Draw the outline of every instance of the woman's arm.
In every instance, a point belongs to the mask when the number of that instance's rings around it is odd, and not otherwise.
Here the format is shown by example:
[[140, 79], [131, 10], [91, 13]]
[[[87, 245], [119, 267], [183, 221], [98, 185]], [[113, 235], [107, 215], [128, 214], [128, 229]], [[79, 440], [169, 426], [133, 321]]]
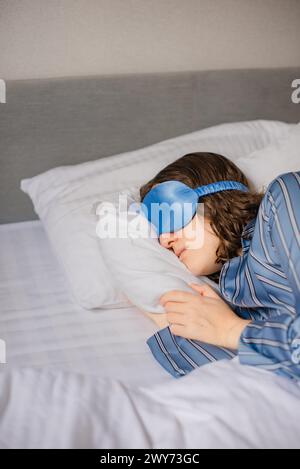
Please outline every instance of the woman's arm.
[[190, 285], [200, 294], [196, 296], [186, 292], [174, 291], [169, 292], [161, 297], [161, 301], [167, 313], [167, 321], [171, 323], [170, 329], [172, 333], [179, 336], [238, 351], [240, 362], [247, 365], [259, 366], [295, 378], [300, 378], [300, 316], [294, 317], [288, 314], [282, 314], [269, 320], [252, 321], [242, 319], [235, 314], [229, 307], [215, 292], [209, 285]]
[[[191, 333], [197, 339], [213, 344], [238, 349], [240, 360], [244, 364], [260, 366], [294, 378], [300, 379], [300, 212], [299, 207], [300, 185], [300, 172], [283, 174], [271, 183], [262, 202], [262, 206], [259, 213], [260, 219], [258, 223], [263, 227], [264, 238], [263, 255], [267, 246], [268, 262], [274, 262], [276, 268], [280, 266], [293, 300], [289, 310], [274, 303], [273, 314], [270, 319], [258, 320], [244, 322], [240, 319], [234, 320], [233, 311], [223, 302], [212, 294], [207, 286], [195, 288], [204, 298], [190, 298], [187, 293], [179, 292], [170, 292], [163, 296], [169, 313], [166, 318], [175, 325], [171, 328], [175, 334], [191, 338]], [[261, 240], [261, 229], [257, 238], [258, 247]], [[279, 288], [278, 292], [279, 298], [281, 292]]]
[[166, 319], [170, 325], [170, 329], [173, 334], [189, 339], [198, 340], [210, 344], [235, 350], [238, 348], [240, 337], [244, 329], [251, 321], [240, 318], [216, 292], [213, 288], [205, 284], [203, 285], [191, 284], [191, 287], [199, 294], [197, 295], [181, 291], [170, 291], [163, 295], [160, 300], [166, 311]]
[[241, 335], [239, 345], [239, 354], [241, 363], [269, 368], [282, 374], [299, 379], [300, 375], [300, 241], [300, 212], [299, 207], [300, 185], [300, 172], [283, 174], [271, 183], [262, 204], [264, 213], [270, 215], [267, 224], [268, 239], [269, 250], [273, 253], [274, 257], [285, 275], [294, 300], [293, 311], [289, 312], [278, 308], [278, 315], [263, 321], [255, 320], [244, 329]]
[[265, 214], [270, 215], [267, 224], [267, 236], [268, 246], [276, 262], [284, 273], [294, 301], [291, 312], [278, 307], [278, 315], [263, 321], [254, 321], [245, 328], [241, 335], [239, 346], [240, 361], [245, 364], [261, 366], [268, 368], [291, 377], [300, 378], [300, 212], [299, 207], [300, 185], [300, 172], [283, 174], [271, 183], [268, 189], [267, 194], [262, 203]]

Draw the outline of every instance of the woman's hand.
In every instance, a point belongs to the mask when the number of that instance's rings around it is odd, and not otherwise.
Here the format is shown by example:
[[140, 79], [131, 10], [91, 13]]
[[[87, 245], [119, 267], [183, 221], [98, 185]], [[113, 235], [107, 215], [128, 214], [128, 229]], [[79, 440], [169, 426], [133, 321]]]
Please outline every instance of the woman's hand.
[[181, 291], [170, 291], [161, 296], [160, 303], [165, 309], [171, 332], [175, 335], [191, 339], [199, 340], [211, 344], [237, 350], [240, 337], [243, 330], [251, 321], [241, 319], [230, 308], [210, 286], [205, 284], [201, 285], [191, 284], [190, 286], [199, 294], [194, 294]]

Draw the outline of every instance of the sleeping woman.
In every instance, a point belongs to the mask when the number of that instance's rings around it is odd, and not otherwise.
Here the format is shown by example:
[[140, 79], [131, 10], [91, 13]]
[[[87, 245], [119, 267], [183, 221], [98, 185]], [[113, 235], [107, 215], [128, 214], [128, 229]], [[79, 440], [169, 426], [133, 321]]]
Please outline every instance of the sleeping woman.
[[[156, 227], [161, 245], [175, 254], [195, 276], [205, 275], [219, 284], [220, 296], [208, 285], [190, 285], [194, 292], [170, 291], [159, 298], [166, 314], [152, 316], [154, 320], [158, 316], [161, 329], [147, 341], [154, 356], [166, 370], [176, 377], [182, 376], [202, 364], [220, 359], [238, 356], [241, 363], [260, 367], [294, 379], [300, 379], [300, 171], [281, 175], [271, 182], [264, 194], [252, 191], [246, 178], [236, 165], [223, 156], [212, 153], [191, 153], [180, 158], [166, 167], [140, 189], [141, 200], [148, 210], [148, 218]], [[167, 230], [161, 219], [151, 219], [150, 203], [175, 202], [181, 204], [188, 201], [194, 206], [191, 218], [183, 217], [173, 220], [173, 229]], [[203, 234], [201, 245], [191, 248], [190, 233], [201, 229]], [[195, 200], [204, 204], [204, 216], [195, 211]]]

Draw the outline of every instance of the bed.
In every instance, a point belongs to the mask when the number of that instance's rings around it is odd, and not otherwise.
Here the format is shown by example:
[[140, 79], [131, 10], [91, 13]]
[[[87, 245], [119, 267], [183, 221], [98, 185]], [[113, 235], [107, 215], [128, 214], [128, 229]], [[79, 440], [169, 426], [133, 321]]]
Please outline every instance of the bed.
[[299, 69], [213, 71], [16, 81], [7, 82], [7, 102], [0, 110], [0, 338], [6, 342], [6, 363], [0, 364], [0, 448], [283, 448], [300, 447], [300, 385], [267, 372], [240, 365], [237, 360], [210, 364], [179, 380], [172, 378], [154, 361], [145, 342], [157, 327], [133, 306], [89, 311], [77, 305], [69, 292], [64, 273], [55, 256], [41, 222], [37, 218], [28, 199], [19, 189], [20, 180], [59, 165], [79, 163], [131, 150], [172, 137], [220, 123], [257, 119], [273, 119], [292, 123], [300, 121], [299, 107], [291, 102], [291, 81], [300, 74]]

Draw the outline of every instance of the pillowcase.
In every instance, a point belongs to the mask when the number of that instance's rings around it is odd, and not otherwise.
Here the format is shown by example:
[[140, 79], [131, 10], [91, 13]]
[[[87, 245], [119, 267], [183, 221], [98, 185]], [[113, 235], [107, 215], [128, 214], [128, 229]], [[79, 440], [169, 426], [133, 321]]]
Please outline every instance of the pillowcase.
[[281, 174], [288, 172], [300, 170], [300, 123], [292, 128], [289, 133], [265, 148], [255, 151], [249, 155], [240, 157], [236, 162], [237, 166], [244, 172], [253, 186], [257, 190], [266, 190], [271, 181]]
[[88, 309], [127, 306], [126, 299], [115, 284], [101, 254], [95, 228], [97, 219], [92, 206], [103, 200], [114, 199], [120, 191], [133, 186], [137, 189], [168, 164], [187, 153], [195, 151], [208, 151], [220, 153], [235, 161], [240, 157], [262, 148], [288, 133], [292, 125], [280, 122], [259, 120], [255, 121], [225, 124], [198, 131], [171, 139], [134, 151], [71, 166], [58, 167], [29, 179], [21, 180], [21, 189], [31, 197], [36, 212], [42, 221], [46, 232], [54, 250], [64, 270], [75, 300], [83, 307]]
[[[217, 284], [206, 277], [196, 277], [188, 269], [172, 252], [162, 247], [152, 226], [145, 217], [132, 209], [120, 208], [115, 203], [114, 210], [108, 211], [108, 204], [100, 204], [98, 208], [99, 217], [97, 225], [97, 232], [103, 257], [113, 276], [119, 286], [131, 303], [147, 313], [165, 313], [164, 309], [159, 303], [160, 296], [170, 290], [176, 289], [194, 293], [194, 290], [187, 284], [192, 283], [208, 283], [217, 291], [219, 291]], [[129, 194], [129, 199], [135, 198]]]

